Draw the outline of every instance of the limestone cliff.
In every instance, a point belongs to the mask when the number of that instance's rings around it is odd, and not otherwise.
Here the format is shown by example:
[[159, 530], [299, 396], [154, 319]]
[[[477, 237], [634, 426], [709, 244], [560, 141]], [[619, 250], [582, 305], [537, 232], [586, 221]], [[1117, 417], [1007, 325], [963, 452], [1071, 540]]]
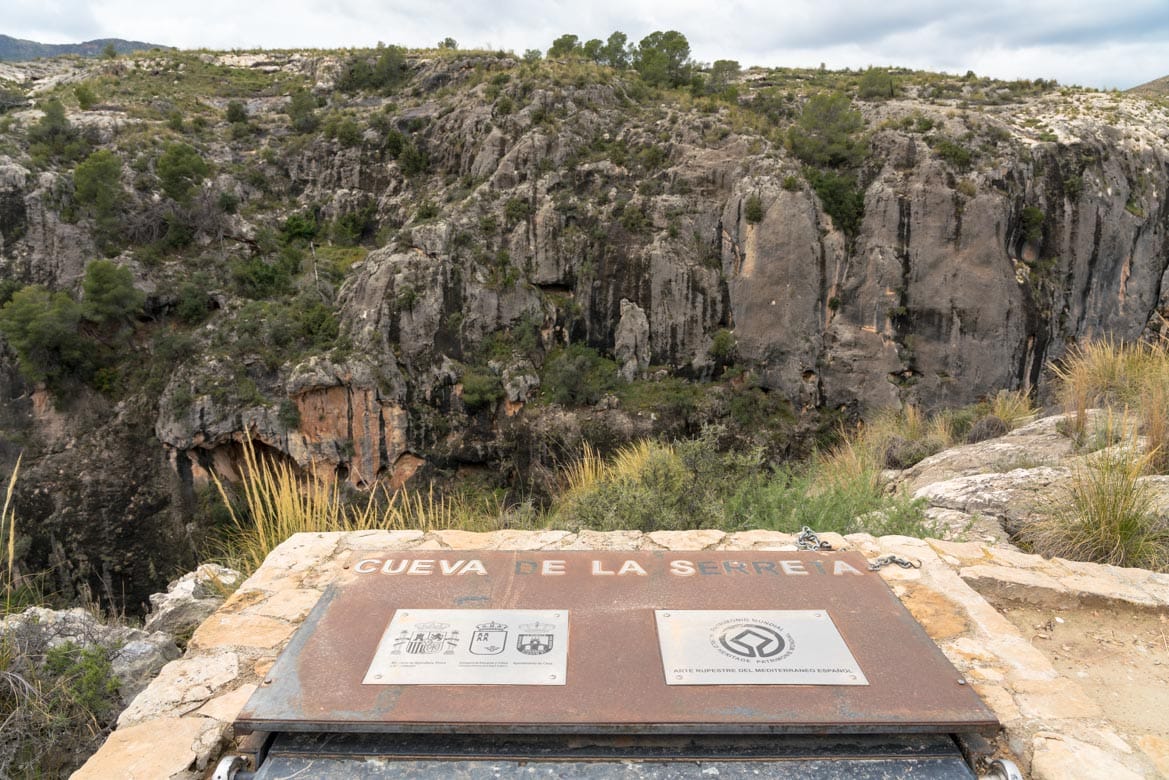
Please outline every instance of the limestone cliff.
[[[250, 55], [158, 53], [110, 62], [6, 67], [2, 78], [37, 102], [63, 97], [70, 126], [92, 149], [111, 149], [122, 163], [114, 234], [74, 189], [78, 160], [40, 156], [32, 139], [43, 113], [31, 108], [8, 113], [0, 155], [0, 274], [12, 290], [31, 283], [78, 294], [87, 262], [103, 252], [131, 270], [148, 301], [120, 358], [88, 381], [51, 393], [20, 378], [5, 355], [0, 456], [29, 452], [19, 508], [26, 522], [29, 565], [69, 562], [73, 578], [137, 601], [185, 562], [205, 528], [193, 522], [208, 469], [230, 477], [244, 435], [308, 469], [325, 469], [361, 488], [383, 479], [397, 485], [421, 469], [490, 465], [517, 481], [585, 435], [684, 432], [705, 421], [733, 424], [726, 400], [739, 387], [715, 381], [697, 410], [634, 409], [594, 398], [567, 418], [555, 404], [531, 404], [564, 346], [581, 343], [618, 362], [623, 381], [652, 382], [671, 375], [709, 384], [732, 362], [746, 370], [761, 398], [782, 399], [792, 418], [838, 409], [852, 415], [909, 402], [927, 407], [966, 404], [1001, 388], [1044, 390], [1044, 367], [1074, 342], [1109, 334], [1126, 339], [1161, 332], [1166, 296], [1169, 148], [1167, 108], [1149, 100], [1073, 89], [905, 74], [897, 99], [852, 104], [864, 116], [866, 154], [853, 172], [864, 206], [856, 226], [836, 225], [786, 133], [810, 94], [829, 89], [856, 92], [854, 76], [748, 71], [731, 99], [649, 90], [632, 75], [575, 63], [525, 64], [503, 53], [411, 55], [392, 94], [335, 90], [345, 57], [291, 52]], [[178, 200], [159, 162], [173, 144], [192, 147], [208, 167]], [[81, 111], [72, 95], [77, 84], [92, 84], [100, 102]]]

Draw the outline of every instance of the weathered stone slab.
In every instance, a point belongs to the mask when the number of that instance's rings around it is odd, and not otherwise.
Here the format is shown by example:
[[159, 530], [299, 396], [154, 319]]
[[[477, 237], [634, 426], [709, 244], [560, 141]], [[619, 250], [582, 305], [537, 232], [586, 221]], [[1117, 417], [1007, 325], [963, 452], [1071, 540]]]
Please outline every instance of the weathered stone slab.
[[1018, 601], [1053, 607], [1067, 604], [1070, 597], [1069, 589], [1058, 580], [1044, 573], [1030, 569], [1018, 569], [1006, 566], [992, 565], [978, 565], [960, 569], [959, 576], [980, 593], [989, 597], [1009, 601]]
[[576, 539], [566, 545], [564, 549], [606, 550], [633, 550], [640, 549], [643, 543], [644, 534], [640, 531], [617, 531], [601, 532], [589, 530], [582, 530], [577, 534]]
[[1165, 777], [1169, 777], [1169, 736], [1145, 735], [1137, 738], [1137, 743], [1141, 750], [1150, 760], [1160, 773]]
[[774, 531], [758, 529], [733, 533], [724, 540], [723, 549], [734, 550], [795, 550], [795, 539], [794, 535]]
[[174, 718], [158, 719], [119, 729], [112, 733], [100, 750], [96, 753], [72, 776], [72, 780], [176, 780], [200, 777], [210, 758], [217, 749], [226, 726], [220, 721], [207, 718]]
[[212, 718], [229, 724], [233, 722], [248, 699], [257, 688], [256, 684], [249, 683], [227, 693], [214, 697], [192, 713], [204, 717]]
[[1108, 752], [1100, 748], [1065, 735], [1048, 732], [1042, 732], [1035, 735], [1032, 744], [1033, 756], [1030, 776], [1035, 780], [1067, 780], [1072, 777], [1081, 780], [1140, 780], [1145, 776], [1130, 769]]
[[1014, 682], [1015, 697], [1023, 716], [1052, 720], [1075, 718], [1096, 718], [1102, 715], [1099, 705], [1087, 696], [1078, 685], [1067, 679], [1055, 680], [1018, 680]]
[[149, 719], [172, 715], [191, 709], [211, 697], [216, 691], [237, 679], [240, 670], [239, 657], [234, 653], [228, 653], [193, 655], [168, 663], [148, 688], [141, 692], [121, 714], [118, 719], [119, 729]]
[[224, 647], [271, 649], [280, 645], [289, 638], [295, 629], [295, 624], [257, 614], [242, 615], [242, 614], [219, 613], [209, 618], [197, 629], [190, 640], [189, 647], [196, 650]]
[[655, 545], [667, 550], [701, 550], [712, 549], [725, 540], [727, 536], [725, 532], [717, 530], [697, 530], [693, 531], [656, 531], [647, 534], [648, 539]]

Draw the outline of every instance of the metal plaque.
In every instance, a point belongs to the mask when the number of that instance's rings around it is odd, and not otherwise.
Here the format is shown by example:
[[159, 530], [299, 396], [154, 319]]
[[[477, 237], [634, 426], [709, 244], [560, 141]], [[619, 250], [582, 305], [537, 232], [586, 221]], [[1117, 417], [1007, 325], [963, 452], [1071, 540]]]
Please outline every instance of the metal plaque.
[[833, 623], [827, 609], [810, 610], [655, 610], [660, 651], [667, 685], [868, 685], [868, 681]]
[[[995, 732], [999, 723], [861, 554], [855, 552], [803, 551], [552, 551], [355, 550], [238, 716], [236, 732], [262, 731], [481, 734], [813, 734]], [[815, 667], [789, 656], [793, 668], [850, 669], [859, 680], [828, 684], [824, 671], [810, 684], [716, 684], [692, 679], [691, 684], [667, 684], [658, 612], [706, 611], [734, 617], [752, 613], [802, 613], [809, 610], [828, 615], [822, 634], [782, 618], [767, 618], [789, 633], [797, 654], [813, 645]], [[406, 656], [500, 663], [505, 656], [516, 663], [491, 668], [491, 675], [470, 675], [467, 667], [434, 667], [405, 666]], [[564, 635], [552, 630], [552, 649], [541, 655], [542, 642], [526, 644], [530, 657], [519, 649], [520, 634], [540, 635], [525, 614], [538, 614], [538, 623], [563, 625]], [[560, 680], [516, 677], [523, 661], [543, 662], [562, 652], [556, 668], [530, 667]], [[682, 659], [665, 659], [673, 670], [708, 668], [682, 650]], [[741, 636], [738, 642], [770, 652], [763, 639]], [[842, 644], [854, 662], [828, 655], [828, 648]], [[460, 634], [450, 657], [447, 632], [457, 627]], [[738, 662], [711, 649], [725, 669]], [[422, 624], [446, 623], [429, 636]], [[395, 657], [393, 650], [403, 631], [408, 634]], [[452, 612], [469, 619], [456, 626]], [[775, 671], [753, 673], [764, 680]]]
[[363, 681], [367, 685], [565, 685], [567, 680], [568, 611], [445, 609], [410, 609], [397, 611], [381, 639]]

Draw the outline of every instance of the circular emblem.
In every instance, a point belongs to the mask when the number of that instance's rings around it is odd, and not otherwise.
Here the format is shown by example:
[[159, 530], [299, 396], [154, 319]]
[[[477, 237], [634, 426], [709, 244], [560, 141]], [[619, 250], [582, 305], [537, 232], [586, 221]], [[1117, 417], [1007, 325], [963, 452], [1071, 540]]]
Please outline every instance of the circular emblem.
[[713, 628], [711, 636], [712, 645], [724, 655], [743, 660], [761, 662], [768, 662], [781, 660], [789, 656], [794, 650], [794, 643], [790, 634], [773, 624], [755, 621], [737, 620], [720, 623]]

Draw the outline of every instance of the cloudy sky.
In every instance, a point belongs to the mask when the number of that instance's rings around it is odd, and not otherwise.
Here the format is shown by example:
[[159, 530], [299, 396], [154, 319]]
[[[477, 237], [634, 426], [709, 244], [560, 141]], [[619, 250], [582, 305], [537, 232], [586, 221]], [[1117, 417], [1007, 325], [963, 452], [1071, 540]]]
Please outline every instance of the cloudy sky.
[[569, 31], [584, 40], [623, 30], [633, 42], [655, 30], [678, 30], [687, 36], [696, 60], [734, 59], [745, 65], [826, 66], [833, 68], [895, 65], [1008, 78], [1056, 78], [1062, 83], [1124, 89], [1169, 74], [1169, 0], [961, 0], [589, 0], [285, 0], [1, 0], [0, 33], [52, 44], [115, 36], [186, 48], [257, 48], [371, 46], [379, 41], [413, 47], [430, 46], [450, 35], [462, 46], [513, 50], [546, 49], [554, 38]]

